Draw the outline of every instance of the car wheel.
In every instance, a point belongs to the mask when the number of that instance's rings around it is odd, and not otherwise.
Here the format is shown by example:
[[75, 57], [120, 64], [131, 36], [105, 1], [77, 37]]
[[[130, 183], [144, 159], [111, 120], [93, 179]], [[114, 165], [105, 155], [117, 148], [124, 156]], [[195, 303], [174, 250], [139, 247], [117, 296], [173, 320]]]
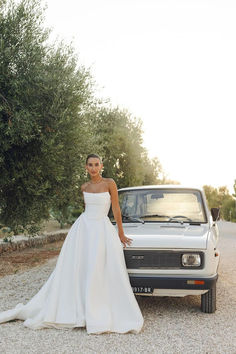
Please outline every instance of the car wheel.
[[201, 295], [201, 308], [202, 312], [207, 313], [214, 313], [216, 309], [216, 285], [206, 293]]

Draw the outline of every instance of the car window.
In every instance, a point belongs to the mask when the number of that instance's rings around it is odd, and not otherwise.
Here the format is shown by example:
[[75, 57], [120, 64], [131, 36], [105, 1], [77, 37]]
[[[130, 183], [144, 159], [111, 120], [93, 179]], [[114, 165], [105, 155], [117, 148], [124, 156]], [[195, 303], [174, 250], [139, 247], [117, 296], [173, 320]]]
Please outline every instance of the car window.
[[[122, 214], [126, 216], [141, 218], [146, 221], [154, 222], [152, 221], [160, 222], [175, 221], [190, 222], [188, 221], [197, 222], [206, 222], [206, 216], [201, 194], [199, 190], [169, 189], [165, 189], [161, 190], [141, 190], [119, 191], [119, 201]], [[112, 213], [109, 214], [112, 220]]]

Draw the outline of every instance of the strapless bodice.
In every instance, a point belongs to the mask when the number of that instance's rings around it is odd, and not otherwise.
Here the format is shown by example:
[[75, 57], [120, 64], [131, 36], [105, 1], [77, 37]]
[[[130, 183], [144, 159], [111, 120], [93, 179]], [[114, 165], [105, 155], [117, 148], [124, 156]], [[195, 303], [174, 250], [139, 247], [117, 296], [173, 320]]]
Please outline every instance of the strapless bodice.
[[83, 192], [84, 196], [85, 204], [85, 209], [84, 213], [86, 217], [93, 218], [101, 218], [107, 215], [109, 211], [111, 203], [110, 193], [108, 192], [93, 193], [87, 192]]

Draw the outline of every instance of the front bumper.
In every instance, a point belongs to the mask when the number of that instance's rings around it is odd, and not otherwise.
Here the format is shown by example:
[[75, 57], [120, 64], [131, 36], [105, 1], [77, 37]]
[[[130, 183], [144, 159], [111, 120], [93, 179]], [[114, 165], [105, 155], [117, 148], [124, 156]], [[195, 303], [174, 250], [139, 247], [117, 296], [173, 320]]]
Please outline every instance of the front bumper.
[[[155, 289], [186, 289], [203, 290], [210, 289], [214, 287], [218, 278], [218, 274], [211, 277], [184, 277], [174, 276], [170, 277], [158, 275], [136, 274], [129, 274], [130, 283], [132, 287], [149, 287]], [[193, 281], [198, 281], [198, 284], [194, 284]]]

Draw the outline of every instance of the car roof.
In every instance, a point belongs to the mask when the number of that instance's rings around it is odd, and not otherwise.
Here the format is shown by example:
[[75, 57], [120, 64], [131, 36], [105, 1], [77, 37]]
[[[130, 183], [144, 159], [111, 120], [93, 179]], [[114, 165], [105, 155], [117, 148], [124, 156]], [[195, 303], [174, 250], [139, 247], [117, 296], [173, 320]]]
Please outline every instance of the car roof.
[[204, 190], [200, 187], [195, 186], [177, 185], [170, 184], [166, 184], [164, 185], [150, 185], [136, 186], [121, 188], [120, 187], [119, 191], [137, 190], [154, 189], [186, 189], [203, 191]]

